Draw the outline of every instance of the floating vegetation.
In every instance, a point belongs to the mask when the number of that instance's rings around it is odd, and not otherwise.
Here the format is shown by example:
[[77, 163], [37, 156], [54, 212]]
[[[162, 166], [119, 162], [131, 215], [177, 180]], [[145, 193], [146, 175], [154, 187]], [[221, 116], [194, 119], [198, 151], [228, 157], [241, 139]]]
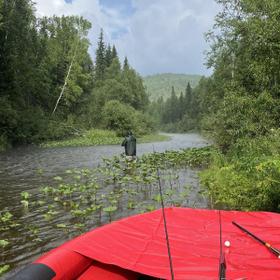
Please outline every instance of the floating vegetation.
[[0, 247], [5, 248], [10, 242], [6, 240], [0, 240]]
[[10, 253], [8, 249], [11, 244], [15, 245], [14, 248], [25, 248], [25, 243], [29, 242], [30, 250], [40, 248], [44, 251], [49, 250], [48, 244], [57, 240], [58, 244], [93, 228], [124, 216], [151, 211], [161, 207], [158, 186], [157, 167], [160, 171], [160, 177], [164, 190], [163, 194], [166, 206], [187, 206], [192, 189], [186, 182], [185, 171], [187, 166], [196, 167], [201, 167], [208, 164], [215, 149], [207, 147], [199, 149], [191, 149], [175, 152], [155, 153], [143, 156], [135, 161], [128, 161], [122, 156], [116, 156], [110, 159], [105, 158], [98, 168], [92, 169], [66, 170], [64, 174], [57, 174], [50, 185], [41, 187], [36, 193], [21, 192], [19, 204], [22, 204], [29, 211], [19, 211], [23, 207], [0, 210], [0, 224], [1, 232], [0, 249], [5, 250], [2, 255], [4, 256], [0, 264], [0, 273], [13, 268], [17, 264], [13, 260], [16, 252]]
[[10, 268], [10, 266], [8, 265], [2, 265], [4, 266], [0, 266], [0, 276], [7, 272]]

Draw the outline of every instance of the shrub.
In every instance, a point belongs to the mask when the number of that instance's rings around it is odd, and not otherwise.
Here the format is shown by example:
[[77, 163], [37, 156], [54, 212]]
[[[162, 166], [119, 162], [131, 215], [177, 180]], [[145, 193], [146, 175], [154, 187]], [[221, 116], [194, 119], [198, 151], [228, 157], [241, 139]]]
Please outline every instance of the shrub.
[[122, 103], [116, 100], [112, 100], [107, 102], [103, 108], [102, 113], [103, 124], [104, 128], [111, 130], [115, 130], [118, 136], [124, 136], [129, 130], [133, 131], [135, 135], [143, 135], [149, 133], [153, 130], [154, 124], [149, 118], [149, 117], [140, 112], [135, 110], [132, 106]]
[[0, 152], [3, 151], [5, 151], [8, 146], [8, 142], [6, 136], [4, 135], [0, 135]]
[[227, 155], [217, 154], [216, 159], [212, 163], [209, 169], [202, 172], [200, 176], [202, 185], [206, 188], [210, 196], [213, 200], [214, 205], [220, 204], [225, 207], [233, 209], [246, 210], [254, 210], [273, 211], [280, 212], [280, 193], [279, 189], [280, 183], [280, 165], [279, 154], [280, 156], [279, 130], [271, 130], [271, 134], [253, 139], [246, 138], [240, 139], [232, 146]]

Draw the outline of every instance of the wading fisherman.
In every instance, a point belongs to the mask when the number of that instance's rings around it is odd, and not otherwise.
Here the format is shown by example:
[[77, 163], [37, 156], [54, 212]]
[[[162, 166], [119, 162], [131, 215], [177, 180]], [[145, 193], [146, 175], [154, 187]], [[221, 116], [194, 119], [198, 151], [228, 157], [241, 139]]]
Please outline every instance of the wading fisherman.
[[122, 143], [122, 147], [123, 145], [125, 149], [125, 154], [127, 159], [130, 160], [132, 160], [136, 158], [136, 139], [133, 135], [131, 131], [130, 130], [127, 134], [127, 135]]

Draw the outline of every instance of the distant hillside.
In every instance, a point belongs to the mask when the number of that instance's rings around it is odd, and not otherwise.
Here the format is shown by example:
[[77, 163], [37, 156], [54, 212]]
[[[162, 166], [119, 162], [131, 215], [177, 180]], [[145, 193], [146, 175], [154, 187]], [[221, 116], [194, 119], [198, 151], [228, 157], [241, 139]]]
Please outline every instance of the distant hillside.
[[175, 91], [178, 96], [182, 91], [184, 93], [188, 82], [190, 82], [191, 87], [193, 88], [198, 85], [199, 80], [203, 76], [197, 75], [177, 74], [167, 73], [165, 74], [160, 74], [152, 75], [144, 77], [144, 83], [146, 87], [150, 97], [150, 100], [155, 100], [159, 98], [162, 95], [164, 99], [168, 98], [171, 94], [171, 89], [173, 85], [175, 90]]

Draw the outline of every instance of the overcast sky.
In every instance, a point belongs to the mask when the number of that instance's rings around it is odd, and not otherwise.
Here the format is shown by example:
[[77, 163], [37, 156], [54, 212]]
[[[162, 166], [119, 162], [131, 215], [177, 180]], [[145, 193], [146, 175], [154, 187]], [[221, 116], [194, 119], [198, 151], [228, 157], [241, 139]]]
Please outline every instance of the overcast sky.
[[79, 14], [83, 16], [92, 22], [93, 27], [89, 35], [92, 44], [90, 52], [94, 55], [100, 30], [103, 27], [106, 42], [116, 45], [120, 57], [123, 61], [124, 56], [128, 57], [129, 62], [140, 74], [145, 75], [160, 73], [175, 73], [202, 74], [206, 75], [210, 73], [203, 64], [205, 60], [204, 52], [208, 47], [204, 38], [204, 33], [208, 31], [212, 26], [214, 22], [214, 18], [218, 11], [218, 7], [214, 0], [46, 0], [37, 0], [37, 13], [42, 16]]

